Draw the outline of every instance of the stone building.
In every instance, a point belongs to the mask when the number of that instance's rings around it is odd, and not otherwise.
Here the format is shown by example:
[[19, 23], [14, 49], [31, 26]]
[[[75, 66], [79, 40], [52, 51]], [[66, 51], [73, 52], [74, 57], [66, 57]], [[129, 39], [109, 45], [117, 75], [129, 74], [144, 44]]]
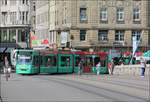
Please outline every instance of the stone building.
[[0, 0], [0, 40], [1, 52], [4, 49], [6, 49], [10, 51], [11, 48], [26, 48], [28, 46], [27, 42], [27, 38], [30, 31], [30, 17], [29, 19], [30, 11], [30, 4], [29, 0]]
[[29, 47], [29, 43], [30, 25], [31, 25], [30, 20], [30, 1], [32, 0], [0, 0], [0, 55], [2, 60], [5, 55], [9, 56], [11, 49], [16, 48], [25, 48]]
[[30, 29], [32, 30], [30, 30], [31, 36], [34, 36], [35, 35], [36, 23], [36, 0], [30, 0], [30, 21], [31, 25]]
[[[40, 39], [45, 38], [43, 39], [48, 39], [50, 43], [56, 43], [57, 47], [60, 48], [64, 48], [68, 47], [70, 49], [78, 49], [94, 51], [103, 51], [111, 49], [117, 49], [125, 51], [132, 51], [132, 47], [133, 43], [132, 40], [132, 36], [136, 36], [136, 39], [139, 40], [141, 34], [143, 35], [140, 43], [138, 51], [147, 51], [150, 47], [150, 43], [149, 20], [149, 1], [147, 0], [91, 0], [93, 1], [87, 0], [48, 0], [50, 1], [45, 1], [45, 6], [44, 6], [39, 9], [38, 10], [38, 7], [36, 12], [41, 13], [43, 17], [39, 18], [38, 17], [40, 17], [37, 13], [37, 22], [44, 22], [44, 19], [46, 23], [41, 23], [40, 27], [47, 27], [44, 29], [49, 29], [44, 33], [39, 33], [39, 35]], [[41, 6], [43, 2], [43, 6], [44, 5], [44, 1], [42, 1]], [[48, 11], [43, 11], [40, 9], [46, 10]], [[47, 16], [48, 14], [48, 18], [46, 18]]]

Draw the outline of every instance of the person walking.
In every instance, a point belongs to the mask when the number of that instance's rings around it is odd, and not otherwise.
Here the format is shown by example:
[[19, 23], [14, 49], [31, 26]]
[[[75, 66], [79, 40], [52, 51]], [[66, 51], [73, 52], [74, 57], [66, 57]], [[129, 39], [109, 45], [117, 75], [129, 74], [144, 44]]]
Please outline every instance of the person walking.
[[108, 64], [108, 68], [107, 66], [109, 74], [111, 74], [111, 60]]
[[6, 78], [7, 76], [6, 74], [8, 74], [8, 77], [10, 77], [11, 69], [10, 65], [9, 64], [8, 58], [9, 57], [5, 56], [4, 63], [4, 74]]
[[101, 66], [101, 65], [100, 61], [96, 66], [97, 74], [98, 75], [99, 75]]
[[83, 65], [82, 60], [81, 60], [78, 65], [78, 75], [81, 75], [83, 67]]
[[111, 73], [113, 76], [114, 66], [114, 60], [112, 58], [111, 63]]
[[141, 58], [141, 77], [144, 77], [145, 72], [146, 64], [143, 58]]

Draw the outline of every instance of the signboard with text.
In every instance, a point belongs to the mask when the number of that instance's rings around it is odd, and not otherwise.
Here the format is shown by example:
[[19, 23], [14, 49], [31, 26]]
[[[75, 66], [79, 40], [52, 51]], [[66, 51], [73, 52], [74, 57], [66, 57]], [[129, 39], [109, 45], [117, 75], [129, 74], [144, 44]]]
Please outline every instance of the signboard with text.
[[66, 43], [67, 42], [67, 38], [68, 32], [61, 32], [61, 43]]

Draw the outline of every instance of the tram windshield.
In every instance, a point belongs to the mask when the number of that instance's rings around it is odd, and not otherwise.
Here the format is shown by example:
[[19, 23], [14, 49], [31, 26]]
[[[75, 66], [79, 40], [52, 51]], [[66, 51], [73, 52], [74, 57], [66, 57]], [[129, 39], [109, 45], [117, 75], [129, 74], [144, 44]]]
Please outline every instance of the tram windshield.
[[18, 64], [31, 64], [31, 55], [18, 55]]

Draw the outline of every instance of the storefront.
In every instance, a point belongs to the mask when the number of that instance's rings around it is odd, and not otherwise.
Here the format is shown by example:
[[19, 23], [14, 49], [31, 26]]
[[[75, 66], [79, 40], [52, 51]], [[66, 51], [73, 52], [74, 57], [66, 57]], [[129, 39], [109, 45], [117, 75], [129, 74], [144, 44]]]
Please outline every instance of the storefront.
[[0, 60], [1, 63], [3, 61], [5, 56], [9, 56], [7, 57], [10, 58], [10, 53], [12, 49], [17, 48], [26, 48], [27, 44], [27, 32], [28, 32], [25, 27], [8, 27], [10, 28], [6, 27], [1, 27], [0, 30], [0, 57], [1, 55]]

